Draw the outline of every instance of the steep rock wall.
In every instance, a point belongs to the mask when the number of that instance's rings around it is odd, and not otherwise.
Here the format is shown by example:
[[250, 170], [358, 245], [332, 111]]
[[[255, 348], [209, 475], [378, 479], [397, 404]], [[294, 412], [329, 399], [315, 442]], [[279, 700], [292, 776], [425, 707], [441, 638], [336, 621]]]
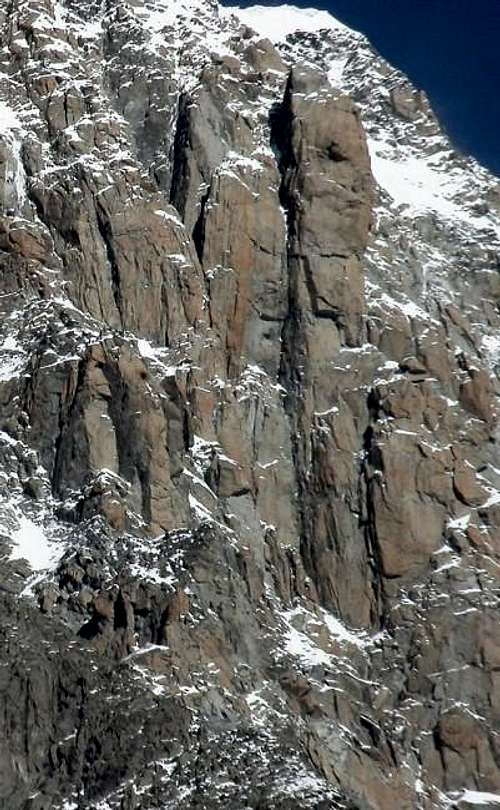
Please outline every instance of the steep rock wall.
[[500, 796], [498, 571], [500, 499], [497, 437], [500, 228], [494, 178], [451, 151], [424, 96], [381, 59], [361, 36], [322, 16], [275, 46], [241, 21], [264, 25], [265, 14], [237, 17], [210, 3], [13, 0], [0, 13], [0, 306], [2, 314], [0, 383], [1, 623], [0, 806], [7, 810], [181, 808], [462, 808]]

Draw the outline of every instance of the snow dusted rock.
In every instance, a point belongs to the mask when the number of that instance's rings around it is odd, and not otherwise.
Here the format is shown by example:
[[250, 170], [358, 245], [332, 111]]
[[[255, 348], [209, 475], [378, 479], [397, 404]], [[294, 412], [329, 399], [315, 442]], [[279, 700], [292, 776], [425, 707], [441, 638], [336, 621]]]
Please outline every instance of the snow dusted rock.
[[323, 12], [286, 7], [222, 8], [213, 0], [13, 0], [0, 13], [0, 632], [0, 808], [4, 810], [163, 810], [264, 808], [280, 810], [425, 810], [497, 805], [500, 801], [500, 626], [497, 620], [500, 552], [500, 461], [498, 449], [500, 228], [497, 181], [471, 159], [457, 155], [441, 130], [424, 94], [380, 58], [365, 39]]

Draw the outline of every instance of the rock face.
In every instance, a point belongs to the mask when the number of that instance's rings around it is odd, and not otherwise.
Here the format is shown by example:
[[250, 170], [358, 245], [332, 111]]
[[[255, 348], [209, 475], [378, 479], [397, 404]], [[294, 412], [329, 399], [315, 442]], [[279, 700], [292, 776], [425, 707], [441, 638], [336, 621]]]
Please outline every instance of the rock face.
[[271, 43], [274, 9], [224, 10], [212, 0], [11, 0], [0, 12], [0, 810], [242, 810], [422, 810], [496, 806], [500, 800], [500, 460], [498, 446], [500, 251], [498, 180], [451, 148], [423, 94], [380, 58], [365, 39], [324, 14], [287, 9], [297, 31]]

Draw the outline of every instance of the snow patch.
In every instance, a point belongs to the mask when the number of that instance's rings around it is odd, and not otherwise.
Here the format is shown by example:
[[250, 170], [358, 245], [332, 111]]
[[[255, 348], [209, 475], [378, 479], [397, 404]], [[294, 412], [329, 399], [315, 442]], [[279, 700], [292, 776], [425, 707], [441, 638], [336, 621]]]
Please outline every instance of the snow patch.
[[9, 185], [13, 190], [15, 195], [16, 207], [18, 210], [22, 208], [26, 199], [26, 179], [21, 156], [22, 138], [24, 129], [15, 111], [4, 102], [0, 100], [0, 138], [4, 138], [10, 146], [12, 156], [12, 160], [7, 162], [7, 181], [4, 185], [4, 207], [11, 207], [7, 196], [9, 193]]
[[500, 805], [500, 794], [470, 790], [466, 789], [459, 797], [458, 802], [466, 802], [470, 804], [481, 805], [496, 804]]
[[407, 152], [397, 155], [388, 146], [387, 141], [368, 138], [368, 143], [371, 161], [372, 172], [378, 185], [388, 193], [396, 205], [406, 207], [410, 215], [416, 215], [430, 211], [447, 220], [458, 221], [476, 229], [494, 229], [500, 236], [500, 230], [496, 224], [486, 216], [473, 216], [463, 204], [459, 205], [454, 201], [466, 192], [469, 177], [466, 173], [447, 169], [445, 165], [440, 165], [437, 157], [433, 156], [429, 158]]
[[4, 102], [0, 100], [0, 136], [11, 136], [13, 131], [18, 131], [23, 129], [22, 125], [15, 111]]
[[9, 560], [26, 560], [29, 564], [33, 571], [41, 571], [53, 568], [60, 560], [63, 552], [59, 544], [49, 541], [43, 529], [28, 518], [23, 515], [19, 519], [19, 528], [11, 535], [14, 546], [9, 556]]
[[157, 359], [158, 350], [154, 348], [148, 340], [141, 338], [137, 340], [137, 345], [139, 352], [143, 358]]
[[288, 36], [298, 32], [306, 32], [313, 33], [327, 30], [345, 34], [356, 33], [325, 11], [312, 8], [301, 8], [291, 5], [268, 6], [256, 5], [245, 8], [236, 7], [230, 7], [226, 10], [235, 15], [246, 25], [253, 29], [262, 37], [267, 38], [274, 42], [283, 42]]
[[366, 633], [350, 631], [342, 622], [331, 614], [325, 611], [322, 611], [322, 616], [327, 627], [332, 636], [337, 640], [349, 643], [361, 649], [365, 648], [372, 640]]
[[135, 649], [121, 660], [124, 662], [128, 661], [133, 658], [137, 657], [157, 651], [165, 652], [169, 649], [167, 645], [163, 645], [150, 643], [142, 647]]
[[327, 76], [329, 81], [332, 85], [339, 88], [342, 84], [343, 75], [345, 67], [348, 61], [347, 56], [346, 58], [336, 59], [330, 62]]
[[289, 654], [300, 659], [302, 663], [308, 666], [327, 665], [331, 665], [331, 656], [315, 645], [311, 641], [306, 634], [296, 629], [289, 620], [293, 614], [292, 610], [289, 615], [285, 615], [285, 619], [287, 623], [287, 629], [285, 633], [284, 644], [284, 648]]
[[471, 517], [471, 513], [468, 513], [460, 517], [449, 520], [447, 524], [447, 528], [452, 529], [456, 529], [464, 531], [466, 530], [470, 522]]
[[4, 357], [0, 357], [0, 382], [6, 382], [20, 375], [20, 374], [24, 368], [25, 360], [24, 354], [15, 354]]
[[486, 509], [499, 503], [500, 503], [500, 491], [491, 489], [489, 489], [490, 494], [487, 500], [481, 505], [480, 509]]

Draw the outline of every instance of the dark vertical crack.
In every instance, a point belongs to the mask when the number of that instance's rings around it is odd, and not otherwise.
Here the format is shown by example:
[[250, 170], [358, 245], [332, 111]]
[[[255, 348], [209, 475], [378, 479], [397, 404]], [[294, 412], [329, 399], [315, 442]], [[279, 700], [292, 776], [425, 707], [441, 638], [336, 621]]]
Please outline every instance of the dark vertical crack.
[[[371, 584], [375, 602], [376, 614], [372, 610], [371, 622], [383, 629], [384, 625], [384, 612], [383, 607], [385, 599], [381, 574], [382, 568], [382, 563], [377, 533], [374, 491], [375, 482], [374, 472], [382, 473], [382, 461], [379, 449], [375, 440], [375, 433], [373, 428], [370, 424], [365, 431], [363, 438], [363, 454], [361, 466], [359, 483], [360, 491], [360, 502], [364, 507], [361, 518], [360, 523], [364, 536], [367, 558], [371, 573]], [[372, 415], [374, 422], [378, 419], [378, 406], [375, 412], [373, 411], [374, 395], [371, 391], [368, 398], [368, 407]]]
[[375, 427], [380, 419], [381, 408], [379, 397], [375, 390], [371, 389], [368, 394], [366, 404], [370, 422], [363, 435], [362, 461], [360, 471], [360, 492], [361, 516], [360, 525], [363, 530], [367, 557], [372, 576], [371, 585], [374, 596], [376, 613], [372, 612], [372, 624], [383, 630], [386, 625], [386, 605], [387, 601], [382, 573], [383, 567], [377, 530], [375, 502], [375, 496], [376, 476], [382, 476], [384, 472], [384, 467], [382, 455], [376, 439]]
[[188, 98], [187, 94], [183, 93], [179, 97], [177, 110], [175, 134], [173, 146], [173, 158], [172, 175], [170, 191], [170, 203], [175, 206], [181, 218], [184, 218], [187, 200], [186, 196], [188, 185], [187, 178], [189, 171], [186, 156], [189, 145], [189, 134], [190, 130], [189, 123]]
[[274, 152], [281, 177], [279, 192], [280, 203], [285, 213], [287, 245], [288, 309], [281, 331], [281, 351], [279, 380], [286, 392], [284, 407], [289, 421], [292, 453], [298, 497], [297, 508], [300, 530], [300, 552], [307, 571], [315, 579], [314, 565], [311, 556], [311, 511], [310, 494], [305, 475], [307, 454], [303, 408], [303, 398], [307, 362], [302, 312], [299, 300], [298, 289], [300, 266], [300, 257], [297, 252], [298, 222], [297, 198], [295, 188], [298, 165], [292, 143], [293, 131], [293, 113], [291, 107], [291, 78], [289, 78], [282, 103], [273, 106], [270, 116], [271, 146]]
[[111, 286], [114, 302], [119, 315], [122, 326], [124, 325], [123, 314], [123, 298], [121, 286], [120, 271], [113, 245], [113, 241], [111, 229], [109, 222], [103, 215], [99, 208], [96, 208], [96, 217], [98, 229], [105, 248], [108, 264], [110, 269], [111, 281]]
[[59, 495], [62, 481], [64, 463], [63, 462], [63, 456], [67, 446], [67, 435], [78, 401], [78, 394], [83, 387], [87, 363], [86, 358], [81, 358], [78, 364], [76, 383], [72, 395], [71, 400], [68, 407], [64, 407], [64, 403], [61, 403], [59, 414], [59, 423], [57, 436], [55, 441], [54, 458], [52, 477], [52, 491], [53, 495]]
[[210, 193], [210, 188], [208, 188], [206, 192], [202, 197], [200, 201], [200, 212], [193, 229], [192, 237], [197, 255], [200, 262], [202, 264], [205, 235], [206, 208]]

